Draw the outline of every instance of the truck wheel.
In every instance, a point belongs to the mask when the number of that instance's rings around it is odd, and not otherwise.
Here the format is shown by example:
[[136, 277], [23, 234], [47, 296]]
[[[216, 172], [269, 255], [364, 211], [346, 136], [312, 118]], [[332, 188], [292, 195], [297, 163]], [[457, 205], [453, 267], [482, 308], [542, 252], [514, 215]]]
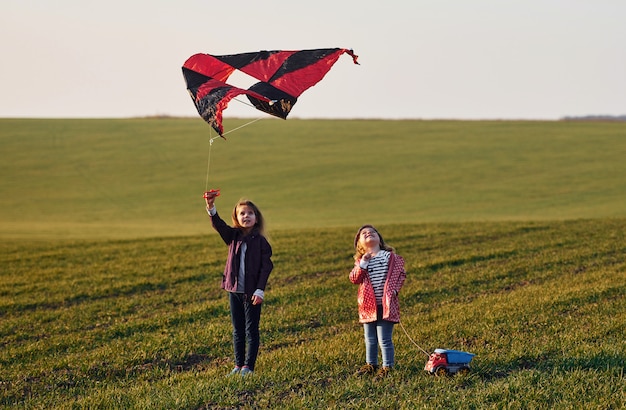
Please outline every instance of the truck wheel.
[[470, 371], [469, 367], [465, 366], [464, 366], [459, 369], [458, 373], [462, 375], [467, 375]]
[[440, 366], [441, 367], [437, 367], [434, 371], [434, 374], [437, 376], [441, 376], [441, 377], [450, 375], [446, 367]]

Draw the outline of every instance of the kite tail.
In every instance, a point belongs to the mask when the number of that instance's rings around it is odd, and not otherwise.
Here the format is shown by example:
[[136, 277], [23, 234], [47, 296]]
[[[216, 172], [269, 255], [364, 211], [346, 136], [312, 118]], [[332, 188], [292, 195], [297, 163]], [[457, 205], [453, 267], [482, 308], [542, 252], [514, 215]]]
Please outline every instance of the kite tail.
[[361, 64], [357, 61], [358, 59], [358, 55], [354, 54], [353, 50], [351, 49], [347, 50], [346, 49], [346, 53], [350, 56], [352, 57], [353, 61], [354, 64], [359, 65]]

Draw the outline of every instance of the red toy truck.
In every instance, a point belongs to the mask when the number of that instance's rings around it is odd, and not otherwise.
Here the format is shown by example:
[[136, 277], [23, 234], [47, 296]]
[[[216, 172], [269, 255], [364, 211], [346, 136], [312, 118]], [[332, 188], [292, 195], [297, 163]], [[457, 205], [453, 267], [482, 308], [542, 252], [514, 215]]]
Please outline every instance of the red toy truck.
[[431, 374], [440, 376], [447, 375], [452, 375], [458, 372], [469, 372], [469, 364], [475, 355], [471, 353], [461, 351], [445, 349], [435, 349], [434, 353], [431, 354], [424, 370], [428, 371]]

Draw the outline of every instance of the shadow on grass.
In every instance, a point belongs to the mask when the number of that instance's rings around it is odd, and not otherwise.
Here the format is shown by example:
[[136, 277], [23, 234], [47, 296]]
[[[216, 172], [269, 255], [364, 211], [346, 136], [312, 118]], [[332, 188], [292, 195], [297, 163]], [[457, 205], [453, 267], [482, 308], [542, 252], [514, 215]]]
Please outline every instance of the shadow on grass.
[[623, 374], [626, 370], [626, 356], [622, 355], [609, 354], [602, 352], [584, 357], [563, 357], [560, 351], [551, 351], [543, 354], [534, 356], [526, 355], [515, 358], [506, 363], [482, 362], [476, 363], [470, 372], [485, 381], [492, 381], [507, 378], [512, 374], [527, 370], [535, 370], [544, 373], [552, 373], [556, 371], [567, 373], [579, 370], [588, 371], [600, 371], [604, 372], [609, 369], [613, 369], [617, 372]]

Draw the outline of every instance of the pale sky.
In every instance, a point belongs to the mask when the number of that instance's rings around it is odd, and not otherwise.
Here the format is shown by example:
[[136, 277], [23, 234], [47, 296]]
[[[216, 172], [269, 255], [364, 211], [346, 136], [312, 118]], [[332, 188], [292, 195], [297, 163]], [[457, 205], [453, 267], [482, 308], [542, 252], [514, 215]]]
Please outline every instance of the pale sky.
[[[360, 66], [354, 65], [350, 57], [344, 54], [325, 78], [302, 95], [288, 118], [557, 119], [566, 116], [626, 114], [626, 0], [318, 0], [314, 1], [240, 0], [2, 0], [0, 7], [0, 117], [103, 118], [161, 115], [198, 116], [186, 89], [180, 68], [193, 53], [226, 54], [264, 50], [290, 50], [324, 48], [352, 48], [359, 57]], [[261, 117], [266, 114], [233, 100], [223, 116]], [[233, 77], [232, 85], [248, 85], [244, 80]]]

